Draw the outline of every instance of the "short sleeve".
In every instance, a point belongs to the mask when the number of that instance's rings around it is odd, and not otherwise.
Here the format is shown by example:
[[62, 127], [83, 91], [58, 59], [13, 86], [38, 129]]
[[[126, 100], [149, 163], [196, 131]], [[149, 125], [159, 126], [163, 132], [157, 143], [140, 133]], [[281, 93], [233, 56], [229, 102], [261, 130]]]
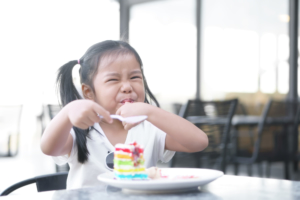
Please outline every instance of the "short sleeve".
[[175, 153], [175, 151], [165, 150], [165, 143], [166, 137], [166, 133], [161, 130], [157, 128], [157, 147], [159, 151], [158, 150], [159, 155], [157, 156], [159, 156], [159, 160], [164, 163], [166, 163], [170, 161], [174, 155]]
[[52, 157], [55, 163], [55, 164], [59, 165], [63, 165], [67, 163], [69, 163], [73, 160], [76, 155], [77, 152], [76, 139], [75, 131], [72, 129], [71, 128], [70, 134], [71, 134], [73, 138], [73, 142], [72, 149], [70, 155], [70, 157], [68, 154], [61, 156], [54, 156]]

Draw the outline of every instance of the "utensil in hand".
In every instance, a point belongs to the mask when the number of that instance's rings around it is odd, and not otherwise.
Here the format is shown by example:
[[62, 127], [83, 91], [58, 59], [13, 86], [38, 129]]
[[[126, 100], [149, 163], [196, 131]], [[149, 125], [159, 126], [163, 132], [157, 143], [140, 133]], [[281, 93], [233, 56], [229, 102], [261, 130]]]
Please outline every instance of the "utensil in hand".
[[[132, 124], [140, 122], [145, 120], [146, 118], [147, 120], [147, 116], [143, 115], [137, 116], [125, 117], [125, 118], [119, 115], [110, 115], [111, 118], [120, 120], [120, 121]], [[99, 115], [97, 115], [101, 118], [103, 118], [103, 116]]]

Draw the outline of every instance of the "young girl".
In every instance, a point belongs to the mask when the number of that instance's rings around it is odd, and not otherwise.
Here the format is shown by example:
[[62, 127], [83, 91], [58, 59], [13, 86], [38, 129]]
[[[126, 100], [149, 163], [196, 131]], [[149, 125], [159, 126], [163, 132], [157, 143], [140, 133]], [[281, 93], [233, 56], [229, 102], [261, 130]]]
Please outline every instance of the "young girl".
[[[208, 146], [208, 140], [205, 133], [188, 121], [176, 115], [160, 109], [157, 101], [151, 92], [144, 76], [141, 59], [138, 54], [128, 43], [121, 41], [105, 41], [96, 44], [89, 48], [85, 54], [78, 60], [71, 61], [62, 66], [59, 70], [57, 81], [60, 91], [60, 96], [63, 108], [53, 119], [46, 128], [41, 139], [41, 148], [44, 154], [53, 156], [56, 163], [60, 165], [68, 163], [70, 167], [67, 183], [67, 189], [77, 188], [102, 184], [97, 179], [98, 174], [110, 171], [105, 167], [105, 156], [114, 150], [114, 145], [118, 143], [130, 143], [134, 141], [144, 147], [145, 168], [156, 166], [157, 161], [168, 162], [174, 155], [174, 151], [187, 152], [196, 152], [201, 151]], [[115, 114], [127, 117], [141, 115], [147, 115], [148, 119], [138, 124], [127, 124], [111, 118], [109, 114]], [[72, 80], [72, 69], [76, 64], [80, 65], [80, 74], [83, 99], [75, 87]], [[151, 100], [157, 105], [149, 104]]]

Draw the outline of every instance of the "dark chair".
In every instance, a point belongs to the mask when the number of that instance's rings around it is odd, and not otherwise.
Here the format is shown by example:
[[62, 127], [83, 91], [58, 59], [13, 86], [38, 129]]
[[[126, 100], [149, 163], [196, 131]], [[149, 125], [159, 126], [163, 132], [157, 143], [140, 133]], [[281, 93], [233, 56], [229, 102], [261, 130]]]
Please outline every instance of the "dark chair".
[[202, 163], [210, 163], [209, 168], [217, 168], [225, 172], [226, 170], [227, 155], [230, 148], [228, 148], [229, 140], [229, 136], [231, 125], [231, 121], [235, 111], [238, 101], [236, 98], [231, 100], [219, 101], [212, 101], [190, 100], [181, 109], [179, 115], [195, 124], [198, 127], [206, 133], [209, 139], [209, 145], [204, 151], [193, 153], [189, 153], [177, 152], [171, 161], [171, 167], [173, 167], [179, 162], [184, 162], [188, 164], [188, 161], [182, 161], [190, 157], [191, 159], [195, 161], [197, 167], [203, 167]]
[[174, 103], [172, 104], [173, 112], [174, 114], [179, 115], [180, 110], [182, 106], [182, 104], [180, 103]]
[[248, 115], [247, 109], [246, 109], [245, 105], [239, 102], [236, 109], [235, 114], [236, 115]]
[[[47, 106], [46, 105], [42, 105], [41, 108], [41, 112], [36, 117], [38, 128], [40, 130], [41, 134], [42, 135], [45, 129], [47, 121], [46, 120], [47, 118], [46, 114], [47, 116], [46, 109], [49, 109], [45, 107]], [[50, 120], [50, 115], [49, 118]]]
[[57, 115], [62, 108], [60, 105], [49, 104], [47, 105], [48, 109], [48, 112], [51, 120], [53, 119], [55, 115]]
[[[265, 106], [262, 114], [261, 119], [257, 127], [257, 131], [254, 131], [252, 137], [255, 141], [253, 146], [248, 148], [249, 149], [244, 149], [244, 155], [236, 155], [232, 158], [232, 162], [235, 166], [235, 173], [238, 174], [238, 165], [240, 164], [251, 165], [258, 162], [259, 172], [262, 177], [262, 169], [260, 163], [266, 160], [267, 164], [267, 176], [271, 175], [270, 174], [270, 164], [273, 162], [284, 162], [285, 166], [285, 178], [289, 180], [289, 173], [288, 164], [289, 160], [288, 139], [289, 128], [294, 122], [295, 111], [297, 107], [297, 103], [292, 101], [284, 100], [286, 101], [278, 101], [270, 99], [266, 106]], [[253, 172], [249, 169], [248, 173], [250, 176]]]
[[2, 147], [0, 151], [0, 157], [11, 157], [17, 155], [19, 148], [19, 144], [20, 126], [22, 110], [23, 105], [15, 105], [13, 106], [0, 106], [0, 129], [1, 135], [0, 140], [4, 141], [5, 142], [0, 144], [0, 147]]
[[63, 172], [59, 173], [51, 174], [39, 176], [29, 179], [24, 180], [13, 185], [4, 190], [0, 195], [1, 196], [5, 196], [18, 189], [24, 186], [31, 184], [36, 183], [38, 193], [39, 192], [54, 190], [59, 190], [66, 189], [66, 182], [68, 174], [67, 172]]
[[[55, 116], [56, 115], [57, 115], [62, 108], [60, 105], [48, 104], [47, 106], [50, 119], [51, 121]], [[69, 169], [70, 169], [68, 164], [63, 164], [65, 165], [56, 165], [56, 172], [62, 172], [69, 171]]]
[[[232, 137], [231, 142], [232, 140], [233, 150], [233, 154], [241, 156], [242, 155], [249, 155], [247, 147], [252, 147], [254, 144], [253, 131], [255, 127], [256, 126], [250, 125], [252, 126], [249, 125], [245, 126], [239, 126], [236, 130], [234, 126], [233, 128], [232, 126], [230, 136]], [[236, 111], [234, 117], [237, 116], [247, 116], [248, 114], [247, 107], [246, 109], [245, 105], [240, 102], [239, 102], [237, 106]], [[248, 174], [250, 174], [252, 165], [247, 165], [248, 170]], [[237, 174], [238, 166], [236, 163], [234, 167], [235, 173], [236, 174]], [[239, 138], [238, 139], [235, 137], [239, 136]], [[241, 146], [240, 143], [244, 143]], [[243, 145], [246, 144], [246, 147]]]
[[292, 138], [293, 143], [292, 147], [291, 158], [290, 158], [293, 162], [293, 169], [296, 171], [298, 171], [298, 166], [300, 158], [300, 154], [298, 150], [299, 148], [299, 134], [300, 116], [300, 103], [298, 103], [298, 105], [296, 115], [294, 120], [293, 131], [293, 140]]
[[41, 133], [42, 135], [44, 131], [47, 123], [49, 123], [49, 121], [53, 119], [56, 114], [61, 110], [61, 106], [60, 105], [52, 104], [45, 104], [47, 105], [42, 105], [41, 109], [41, 113], [38, 115], [37, 116], [37, 122], [39, 126], [40, 131], [41, 129]]

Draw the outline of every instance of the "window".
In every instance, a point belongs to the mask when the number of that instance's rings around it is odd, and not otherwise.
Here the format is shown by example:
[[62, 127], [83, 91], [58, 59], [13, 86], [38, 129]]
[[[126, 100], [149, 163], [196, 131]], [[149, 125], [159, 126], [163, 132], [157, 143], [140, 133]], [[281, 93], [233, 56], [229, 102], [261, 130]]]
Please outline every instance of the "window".
[[165, 1], [155, 1], [136, 5], [131, 8], [130, 29], [129, 38], [130, 42], [140, 55], [144, 64], [144, 72], [151, 90], [157, 98], [163, 108], [172, 112], [170, 105], [174, 102], [185, 102], [191, 98], [195, 98], [196, 90], [196, 27], [195, 20], [196, 5], [194, 0], [167, 0]]
[[228, 93], [255, 93], [259, 91], [266, 93], [272, 93], [276, 92], [285, 93], [288, 91], [288, 64], [287, 59], [289, 55], [288, 46], [288, 23], [289, 19], [288, 12], [288, 0], [263, 1], [259, 0], [202, 0], [202, 51], [201, 96], [205, 99], [214, 99], [225, 98]]
[[58, 1], [18, 0], [16, 1], [0, 1], [0, 13], [1, 35], [0, 39], [1, 67], [0, 79], [2, 96], [0, 100], [0, 104], [7, 104], [32, 103], [33, 106], [37, 103], [57, 103], [57, 99], [54, 87], [57, 69], [68, 61], [79, 59], [92, 44], [108, 39], [119, 39], [119, 6], [118, 2], [107, 0], [76, 1], [72, 0]]

